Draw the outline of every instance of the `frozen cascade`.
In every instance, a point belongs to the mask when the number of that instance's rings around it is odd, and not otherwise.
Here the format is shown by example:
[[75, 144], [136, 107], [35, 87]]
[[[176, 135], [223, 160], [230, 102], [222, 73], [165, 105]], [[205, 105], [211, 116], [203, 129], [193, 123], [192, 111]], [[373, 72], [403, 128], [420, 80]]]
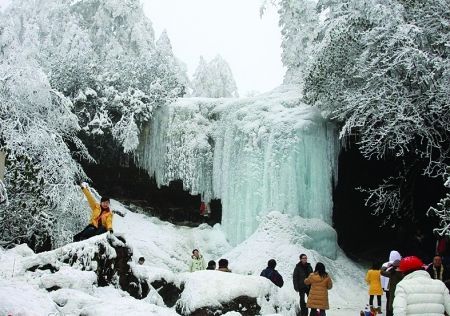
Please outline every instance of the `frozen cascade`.
[[[257, 229], [259, 217], [273, 210], [306, 218], [317, 218], [330, 225], [332, 220], [332, 195], [333, 181], [336, 177], [339, 146], [335, 126], [326, 121], [316, 109], [301, 103], [298, 91], [289, 87], [282, 87], [270, 93], [251, 98], [233, 99], [184, 98], [156, 112], [154, 118], [141, 134], [140, 144], [136, 154], [137, 164], [154, 176], [158, 185], [167, 185], [170, 181], [178, 179], [183, 181], [184, 188], [194, 194], [201, 194], [205, 200], [220, 198], [222, 202], [222, 225], [231, 243], [235, 245], [249, 237]], [[323, 233], [324, 238], [321, 242], [323, 254], [333, 258], [337, 252], [336, 234]]]

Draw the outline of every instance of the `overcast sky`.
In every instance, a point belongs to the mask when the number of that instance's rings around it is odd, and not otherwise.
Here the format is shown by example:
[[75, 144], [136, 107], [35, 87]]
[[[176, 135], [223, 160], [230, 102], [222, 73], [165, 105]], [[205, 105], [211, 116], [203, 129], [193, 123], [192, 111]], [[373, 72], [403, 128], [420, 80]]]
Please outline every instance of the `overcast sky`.
[[[175, 55], [187, 64], [188, 73], [191, 77], [197, 66], [200, 55], [203, 55], [208, 62], [219, 54], [229, 63], [236, 81], [240, 95], [244, 96], [250, 91], [266, 92], [276, 87], [282, 83], [284, 71], [281, 61], [281, 37], [276, 9], [270, 5], [261, 19], [259, 10], [262, 0], [141, 0], [144, 6], [144, 10], [153, 23], [156, 39], [166, 29], [172, 44]], [[10, 2], [12, 0], [0, 0], [0, 9]]]
[[261, 19], [259, 9], [262, 0], [142, 0], [145, 12], [152, 21], [157, 39], [161, 32], [166, 29], [172, 44], [175, 55], [187, 64], [189, 76], [193, 74], [198, 64], [200, 55], [204, 56], [207, 62], [219, 54], [229, 63], [236, 81], [241, 96], [245, 96], [250, 91], [255, 90], [261, 92], [269, 91], [282, 83], [284, 71], [281, 61], [281, 36], [278, 24], [278, 16], [274, 7], [270, 6]]

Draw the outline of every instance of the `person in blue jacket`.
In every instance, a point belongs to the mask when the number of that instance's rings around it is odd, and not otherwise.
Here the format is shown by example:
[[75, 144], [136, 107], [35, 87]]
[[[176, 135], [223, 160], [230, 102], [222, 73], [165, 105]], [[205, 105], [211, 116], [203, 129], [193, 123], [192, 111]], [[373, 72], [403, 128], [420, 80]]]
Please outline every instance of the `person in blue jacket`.
[[276, 261], [273, 259], [268, 260], [268, 264], [267, 268], [262, 271], [260, 275], [261, 276], [267, 278], [277, 286], [281, 288], [283, 286], [284, 282], [282, 277], [277, 270], [275, 270], [276, 265]]

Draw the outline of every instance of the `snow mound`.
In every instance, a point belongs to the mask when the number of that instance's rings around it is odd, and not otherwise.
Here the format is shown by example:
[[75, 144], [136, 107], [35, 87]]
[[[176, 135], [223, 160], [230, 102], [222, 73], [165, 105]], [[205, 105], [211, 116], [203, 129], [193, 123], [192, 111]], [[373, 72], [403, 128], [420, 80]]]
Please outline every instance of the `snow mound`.
[[[250, 275], [258, 275], [267, 265], [268, 260], [275, 259], [277, 263], [276, 269], [281, 273], [285, 282], [283, 287], [278, 294], [278, 300], [283, 302], [286, 314], [290, 314], [294, 306], [298, 306], [298, 296], [293, 288], [292, 276], [295, 266], [299, 261], [299, 254], [304, 253], [308, 256], [308, 260], [314, 269], [316, 263], [321, 262], [325, 264], [326, 269], [333, 281], [333, 289], [329, 291], [330, 301], [330, 307], [351, 308], [358, 309], [366, 300], [367, 291], [364, 280], [366, 270], [351, 262], [337, 246], [336, 258], [332, 259], [319, 253], [316, 249], [324, 245], [326, 238], [335, 241], [336, 233], [332, 227], [317, 219], [305, 219], [301, 217], [283, 214], [275, 210], [260, 219], [260, 224], [255, 233], [242, 243], [222, 256], [229, 260], [229, 267], [236, 273]], [[362, 302], [359, 306], [355, 306], [354, 301]]]
[[49, 315], [57, 311], [56, 304], [50, 299], [46, 293], [37, 289], [23, 281], [15, 280], [4, 280], [0, 279], [0, 315], [29, 316], [36, 316]]

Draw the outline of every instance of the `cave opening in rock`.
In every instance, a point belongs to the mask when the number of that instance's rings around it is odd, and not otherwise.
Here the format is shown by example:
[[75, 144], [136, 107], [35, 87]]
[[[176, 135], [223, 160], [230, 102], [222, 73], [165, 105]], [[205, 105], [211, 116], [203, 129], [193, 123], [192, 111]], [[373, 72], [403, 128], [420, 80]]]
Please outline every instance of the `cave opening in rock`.
[[333, 199], [334, 203], [333, 216], [333, 223], [338, 235], [338, 244], [350, 258], [355, 260], [378, 261], [387, 261], [390, 250], [398, 250], [403, 256], [410, 255], [418, 255], [428, 262], [434, 254], [436, 240], [433, 234], [433, 228], [438, 227], [437, 218], [426, 216], [428, 208], [435, 205], [445, 194], [442, 178], [429, 178], [419, 174], [415, 179], [412, 197], [414, 217], [392, 220], [383, 226], [384, 216], [376, 216], [371, 214], [371, 210], [368, 206], [364, 205], [367, 194], [357, 190], [358, 187], [375, 188], [385, 178], [394, 174], [401, 168], [397, 161], [387, 160], [367, 160], [361, 155], [356, 146], [351, 146], [340, 153], [338, 171], [338, 183], [334, 190]]
[[102, 159], [101, 163], [82, 165], [85, 171], [92, 181], [94, 187], [98, 190], [101, 195], [106, 195], [121, 202], [132, 210], [145, 213], [173, 223], [178, 225], [193, 226], [197, 226], [202, 223], [207, 223], [212, 226], [217, 223], [221, 223], [222, 211], [221, 199], [213, 199], [210, 203], [210, 212], [209, 216], [204, 216], [200, 215], [201, 194], [192, 195], [187, 191], [183, 189], [183, 183], [179, 180], [170, 182], [168, 186], [161, 186], [159, 189], [154, 178], [150, 177], [146, 171], [136, 167], [131, 157], [121, 153], [116, 159]]

